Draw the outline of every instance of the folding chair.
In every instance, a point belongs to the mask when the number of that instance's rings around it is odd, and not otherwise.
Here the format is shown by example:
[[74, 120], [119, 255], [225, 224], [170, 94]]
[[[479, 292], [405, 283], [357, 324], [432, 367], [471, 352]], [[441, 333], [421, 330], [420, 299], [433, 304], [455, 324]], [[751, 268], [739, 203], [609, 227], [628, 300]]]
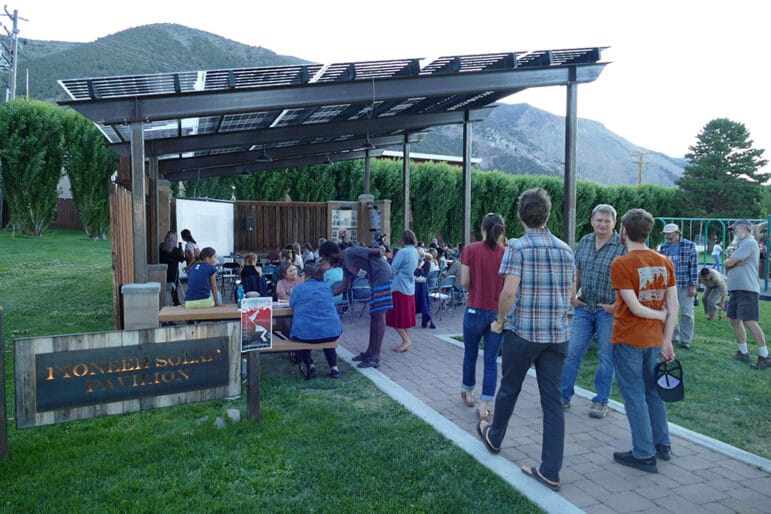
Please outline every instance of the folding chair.
[[368, 282], [366, 278], [356, 277], [353, 282], [348, 292], [349, 294], [349, 306], [351, 321], [353, 318], [354, 303], [365, 303], [360, 313], [360, 317], [362, 316], [365, 309], [369, 304], [371, 296], [371, 290]]

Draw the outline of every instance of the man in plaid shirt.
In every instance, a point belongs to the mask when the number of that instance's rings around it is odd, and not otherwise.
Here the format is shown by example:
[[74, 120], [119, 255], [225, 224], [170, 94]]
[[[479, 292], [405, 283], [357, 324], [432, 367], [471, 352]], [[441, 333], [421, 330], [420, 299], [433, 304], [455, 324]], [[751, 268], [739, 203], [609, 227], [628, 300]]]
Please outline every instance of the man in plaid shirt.
[[477, 427], [478, 432], [489, 451], [498, 453], [525, 377], [531, 364], [535, 365], [543, 412], [543, 425], [541, 463], [538, 467], [522, 466], [522, 472], [554, 490], [559, 490], [559, 473], [562, 465], [564, 449], [564, 412], [560, 400], [560, 385], [563, 365], [567, 352], [569, 329], [567, 317], [575, 275], [575, 266], [573, 253], [569, 246], [554, 236], [545, 227], [551, 213], [551, 200], [545, 189], [535, 188], [521, 193], [518, 202], [518, 216], [526, 231], [522, 238], [509, 240], [498, 274], [505, 276], [503, 288], [500, 294], [497, 320], [491, 324], [491, 330], [498, 333], [505, 330], [502, 347], [502, 375], [492, 422], [481, 420]]
[[617, 257], [626, 254], [626, 249], [615, 229], [616, 223], [616, 211], [611, 205], [599, 204], [592, 210], [591, 223], [594, 231], [581, 238], [576, 253], [576, 288], [570, 302], [575, 307], [570, 334], [568, 356], [563, 368], [562, 383], [562, 406], [567, 409], [573, 396], [576, 379], [583, 359], [591, 342], [596, 335], [599, 361], [594, 380], [595, 391], [589, 416], [595, 418], [604, 418], [607, 414], [614, 374], [613, 359], [613, 350], [610, 342], [614, 316], [615, 294], [610, 285], [610, 269], [612, 261]]
[[675, 328], [673, 336], [673, 344], [679, 341], [682, 348], [687, 349], [691, 347], [694, 329], [694, 298], [697, 294], [698, 284], [698, 258], [694, 243], [682, 237], [677, 224], [671, 223], [664, 227], [663, 232], [667, 242], [660, 247], [660, 253], [670, 258], [675, 268], [680, 315], [679, 321]]

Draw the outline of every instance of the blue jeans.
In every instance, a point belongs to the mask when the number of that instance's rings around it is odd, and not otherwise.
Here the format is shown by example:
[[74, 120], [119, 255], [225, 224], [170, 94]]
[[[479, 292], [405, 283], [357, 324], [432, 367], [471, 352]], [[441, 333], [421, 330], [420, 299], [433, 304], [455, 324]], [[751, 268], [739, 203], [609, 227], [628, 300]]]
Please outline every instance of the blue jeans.
[[463, 322], [464, 355], [463, 364], [462, 390], [469, 391], [474, 390], [476, 366], [480, 340], [484, 337], [484, 347], [483, 358], [484, 362], [481, 400], [490, 402], [494, 399], [497, 382], [497, 355], [503, 336], [490, 331], [490, 324], [497, 318], [497, 311], [466, 307]]
[[582, 361], [595, 334], [597, 339], [599, 363], [596, 371], [594, 384], [596, 393], [591, 402], [607, 403], [610, 396], [614, 374], [613, 361], [613, 350], [610, 341], [614, 316], [601, 309], [594, 314], [589, 313], [584, 307], [579, 307], [574, 310], [570, 334], [568, 355], [564, 365], [561, 386], [562, 400], [569, 403], [574, 395], [574, 387]]
[[655, 376], [655, 367], [659, 360], [660, 347], [640, 348], [624, 344], [613, 344], [613, 355], [617, 381], [624, 400], [625, 408], [632, 435], [632, 453], [635, 458], [644, 459], [656, 455], [655, 444], [670, 445], [667, 418], [666, 404], [662, 401], [656, 389]]
[[535, 363], [536, 373], [543, 416], [541, 463], [539, 470], [549, 480], [558, 481], [564, 454], [564, 411], [560, 402], [560, 380], [567, 349], [567, 343], [534, 343], [520, 337], [511, 331], [505, 331], [502, 349], [502, 375], [501, 384], [496, 397], [494, 413], [489, 438], [493, 445], [500, 447], [524, 380], [531, 364]]

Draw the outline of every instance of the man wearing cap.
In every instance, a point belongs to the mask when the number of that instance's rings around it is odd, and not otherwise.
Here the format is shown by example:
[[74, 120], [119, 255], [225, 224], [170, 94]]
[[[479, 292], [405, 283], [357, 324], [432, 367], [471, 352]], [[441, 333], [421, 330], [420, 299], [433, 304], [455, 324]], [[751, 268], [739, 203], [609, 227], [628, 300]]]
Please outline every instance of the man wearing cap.
[[669, 223], [662, 229], [667, 241], [660, 247], [660, 252], [670, 258], [674, 265], [676, 275], [678, 298], [680, 310], [680, 318], [673, 335], [673, 344], [679, 341], [682, 348], [686, 349], [690, 348], [694, 330], [694, 298], [697, 294], [698, 284], [698, 258], [694, 243], [682, 237], [678, 225], [674, 223]]
[[764, 334], [758, 323], [759, 317], [759, 282], [758, 278], [759, 248], [757, 243], [752, 234], [752, 225], [748, 220], [742, 219], [735, 222], [729, 227], [733, 232], [737, 246], [730, 258], [725, 261], [724, 265], [727, 271], [726, 285], [730, 295], [727, 307], [727, 315], [732, 326], [737, 340], [738, 350], [731, 358], [743, 362], [750, 362], [746, 340], [746, 333], [745, 326], [749, 330], [758, 346], [758, 357], [753, 369], [764, 369], [769, 367], [768, 351]]

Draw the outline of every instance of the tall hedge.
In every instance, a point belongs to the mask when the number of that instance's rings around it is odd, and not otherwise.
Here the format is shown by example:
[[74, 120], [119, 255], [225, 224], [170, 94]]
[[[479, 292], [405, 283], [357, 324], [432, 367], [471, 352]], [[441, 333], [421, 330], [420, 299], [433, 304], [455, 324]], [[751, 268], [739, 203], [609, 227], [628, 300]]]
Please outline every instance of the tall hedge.
[[[235, 177], [186, 182], [189, 197], [195, 189], [199, 196], [215, 197], [220, 191], [236, 191], [237, 199], [252, 200], [282, 201], [287, 193], [296, 201], [356, 200], [363, 189], [364, 161], [348, 161], [335, 164], [256, 172], [248, 177]], [[413, 227], [419, 240], [429, 241], [434, 236], [453, 244], [463, 240], [462, 227], [462, 169], [445, 163], [428, 162], [410, 164], [410, 192]], [[480, 223], [487, 212], [499, 212], [507, 222], [507, 236], [518, 237], [524, 232], [516, 214], [516, 199], [524, 190], [541, 186], [550, 193], [554, 208], [547, 227], [556, 235], [562, 234], [564, 189], [563, 179], [555, 177], [528, 175], [511, 175], [496, 171], [486, 172], [474, 169], [472, 175], [471, 227], [475, 238], [481, 238]], [[681, 216], [674, 201], [675, 189], [652, 185], [634, 186], [604, 186], [580, 179], [577, 183], [576, 204], [576, 239], [591, 231], [590, 217], [593, 207], [601, 202], [615, 206], [620, 216], [632, 207], [643, 207], [655, 216]], [[391, 227], [396, 234], [402, 227], [403, 196], [402, 161], [383, 159], [371, 161], [371, 192], [377, 199], [391, 199]]]
[[63, 156], [61, 110], [58, 106], [40, 101], [24, 99], [16, 99], [0, 105], [0, 172], [2, 179], [2, 187], [11, 215], [11, 225], [24, 234], [40, 236], [54, 218], [57, 202], [57, 185], [62, 175]]

